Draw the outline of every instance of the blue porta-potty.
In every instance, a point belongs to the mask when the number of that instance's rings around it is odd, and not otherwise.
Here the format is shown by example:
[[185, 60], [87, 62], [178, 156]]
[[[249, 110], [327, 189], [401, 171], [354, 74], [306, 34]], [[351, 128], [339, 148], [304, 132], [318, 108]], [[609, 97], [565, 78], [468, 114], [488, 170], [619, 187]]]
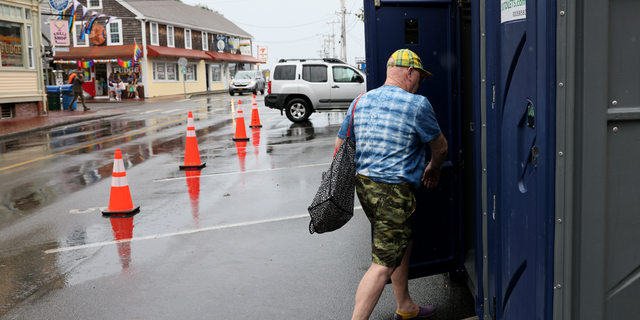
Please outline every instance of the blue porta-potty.
[[74, 85], [70, 84], [68, 85], [64, 85], [60, 86], [62, 95], [63, 109], [64, 110], [76, 110], [77, 106], [77, 102], [75, 102], [70, 106], [71, 102], [73, 99], [74, 94], [73, 93], [73, 86]]

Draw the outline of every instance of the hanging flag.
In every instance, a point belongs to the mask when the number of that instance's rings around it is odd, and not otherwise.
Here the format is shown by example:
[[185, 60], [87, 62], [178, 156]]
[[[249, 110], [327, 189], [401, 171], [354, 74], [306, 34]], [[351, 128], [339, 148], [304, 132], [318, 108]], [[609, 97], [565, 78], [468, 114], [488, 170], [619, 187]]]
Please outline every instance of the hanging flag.
[[79, 59], [78, 63], [79, 67], [86, 69], [88, 69], [92, 67], [94, 63], [93, 60], [87, 61], [80, 61]]
[[124, 61], [120, 59], [116, 59], [118, 60], [118, 65], [119, 65], [124, 68], [129, 68], [133, 66], [134, 65], [133, 61]]
[[81, 40], [85, 40], [85, 35], [90, 33], [87, 32], [87, 28], [89, 24], [89, 20], [90, 20], [92, 16], [99, 14], [93, 11], [89, 15], [88, 12], [89, 12], [87, 8], [83, 6], [83, 8], [85, 11], [82, 18], [82, 27], [80, 37]]
[[92, 19], [87, 28], [86, 32], [84, 33], [89, 34], [90, 34], [94, 23], [95, 23], [95, 20], [99, 18], [106, 17], [106, 15], [102, 14], [100, 14], [98, 15]]
[[139, 60], [142, 54], [142, 52], [140, 48], [137, 44], [136, 40], [134, 38], [134, 52], [133, 59], [134, 63]]
[[76, 18], [77, 10], [77, 9], [80, 4], [77, 0], [74, 0], [73, 6], [72, 7], [71, 16], [69, 20], [69, 33], [72, 34], [73, 32], [74, 27]]
[[106, 22], [104, 26], [105, 30], [106, 29], [108, 24], [112, 21], [118, 19], [117, 17], [109, 17]]

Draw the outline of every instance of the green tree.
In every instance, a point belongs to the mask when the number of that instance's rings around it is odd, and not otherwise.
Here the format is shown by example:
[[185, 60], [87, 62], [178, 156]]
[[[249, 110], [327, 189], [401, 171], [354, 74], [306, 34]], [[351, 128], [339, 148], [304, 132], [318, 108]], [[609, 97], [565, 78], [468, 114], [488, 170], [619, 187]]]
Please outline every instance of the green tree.
[[[362, 6], [360, 9], [360, 13], [354, 13], [354, 15], [358, 18], [363, 22], [364, 22], [364, 10]], [[175, 0], [177, 1], [179, 0]]]
[[174, 0], [181, 3], [184, 3], [180, 0]]
[[[216, 11], [210, 8], [207, 5], [199, 3], [193, 6], [198, 7], [199, 7], [199, 8], [213, 12], [219, 13], [217, 12], [219, 11]], [[175, 0], [178, 1], [180, 0]]]

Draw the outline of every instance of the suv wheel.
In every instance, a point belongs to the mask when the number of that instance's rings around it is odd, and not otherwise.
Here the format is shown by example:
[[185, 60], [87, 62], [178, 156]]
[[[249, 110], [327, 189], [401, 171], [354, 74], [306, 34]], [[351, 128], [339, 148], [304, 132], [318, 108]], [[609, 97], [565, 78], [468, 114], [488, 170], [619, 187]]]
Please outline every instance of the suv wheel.
[[309, 117], [311, 113], [310, 108], [305, 100], [298, 98], [292, 100], [286, 105], [285, 112], [288, 119], [293, 122], [301, 122], [306, 121]]

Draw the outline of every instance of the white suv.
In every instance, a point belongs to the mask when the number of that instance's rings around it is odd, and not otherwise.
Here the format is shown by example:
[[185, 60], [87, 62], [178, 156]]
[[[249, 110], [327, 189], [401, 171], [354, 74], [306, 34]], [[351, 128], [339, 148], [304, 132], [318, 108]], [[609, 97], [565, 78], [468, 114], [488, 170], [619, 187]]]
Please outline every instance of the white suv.
[[307, 120], [312, 112], [335, 111], [346, 111], [353, 100], [358, 96], [366, 91], [365, 75], [359, 70], [338, 59], [281, 59], [271, 70], [271, 79], [269, 83], [268, 94], [265, 98], [265, 105], [271, 108], [278, 109], [285, 113], [289, 120], [296, 122], [302, 122]]

